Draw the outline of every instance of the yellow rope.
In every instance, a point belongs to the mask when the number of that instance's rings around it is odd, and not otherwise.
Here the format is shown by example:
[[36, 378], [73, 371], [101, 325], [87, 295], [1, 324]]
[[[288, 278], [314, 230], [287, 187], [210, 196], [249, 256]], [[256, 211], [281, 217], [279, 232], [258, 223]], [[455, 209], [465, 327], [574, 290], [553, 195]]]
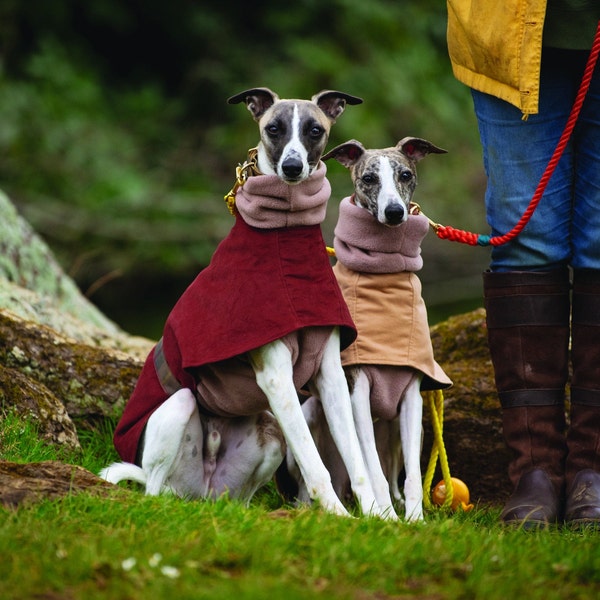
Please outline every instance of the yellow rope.
[[446, 495], [441, 508], [450, 508], [453, 500], [453, 486], [446, 451], [443, 440], [443, 420], [444, 398], [441, 390], [435, 390], [421, 393], [430, 409], [434, 438], [431, 455], [424, 479], [423, 486], [423, 502], [426, 509], [432, 509], [431, 492], [431, 486], [438, 458], [440, 462], [440, 466], [445, 486]]

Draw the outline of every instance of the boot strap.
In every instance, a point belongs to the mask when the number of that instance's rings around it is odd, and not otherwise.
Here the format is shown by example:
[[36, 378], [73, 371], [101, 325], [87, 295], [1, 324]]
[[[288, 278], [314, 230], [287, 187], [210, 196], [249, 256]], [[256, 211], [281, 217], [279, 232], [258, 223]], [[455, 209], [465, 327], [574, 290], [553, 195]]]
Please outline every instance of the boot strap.
[[571, 403], [581, 405], [595, 407], [600, 407], [600, 390], [596, 389], [589, 389], [574, 387], [571, 388], [570, 397]]
[[600, 326], [600, 309], [599, 294], [592, 294], [582, 293], [575, 289], [573, 296], [573, 325], [586, 326]]
[[552, 406], [564, 404], [564, 390], [560, 389], [522, 389], [518, 390], [500, 391], [498, 394], [502, 408], [509, 408], [531, 406]]
[[559, 293], [561, 294], [551, 294], [524, 296], [517, 295], [513, 296], [499, 296], [486, 299], [487, 315], [487, 326], [491, 329], [522, 326], [556, 326], [567, 327], [569, 314], [569, 294]]

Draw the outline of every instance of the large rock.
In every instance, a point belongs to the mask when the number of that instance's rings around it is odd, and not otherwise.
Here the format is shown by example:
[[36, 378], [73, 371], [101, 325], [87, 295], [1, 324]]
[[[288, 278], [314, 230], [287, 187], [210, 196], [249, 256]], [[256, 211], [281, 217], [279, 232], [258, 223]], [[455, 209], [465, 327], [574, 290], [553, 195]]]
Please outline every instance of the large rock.
[[[74, 420], [80, 427], [90, 426], [105, 418], [116, 418], [120, 415], [137, 379], [143, 363], [142, 358], [134, 353], [129, 354], [117, 349], [84, 343], [66, 337], [44, 325], [25, 320], [5, 310], [0, 310], [0, 412], [10, 410], [36, 421], [43, 439], [75, 448], [79, 446]], [[147, 350], [151, 343], [147, 341]]]
[[[5, 195], [0, 192], [0, 419], [10, 411], [36, 424], [40, 436], [45, 442], [76, 450], [80, 448], [77, 429], [92, 426], [102, 419], [118, 417], [134, 386], [144, 360], [152, 345], [152, 341], [127, 335], [83, 296], [69, 276], [63, 272], [46, 244], [19, 215]], [[28, 464], [0, 461], [0, 505], [11, 507], [43, 498], [56, 498], [83, 490], [105, 493], [115, 488], [81, 467], [52, 461]]]
[[[18, 213], [8, 197], [0, 190], [0, 280], [6, 280], [0, 284], [0, 305], [36, 322], [55, 315], [56, 311], [76, 317], [79, 322], [89, 324], [108, 333], [117, 333], [119, 329], [90, 302], [81, 294], [72, 279], [66, 275], [55, 259], [52, 252], [44, 241]], [[7, 282], [34, 293], [24, 297], [12, 295], [12, 288]], [[57, 325], [61, 320], [54, 320]]]
[[0, 364], [0, 417], [5, 417], [10, 411], [35, 424], [42, 440], [50, 444], [59, 445], [71, 450], [80, 450], [81, 448], [76, 428], [65, 407], [59, 399], [45, 386], [16, 369], [6, 368]]
[[[6, 367], [19, 370], [33, 380], [46, 386], [64, 404], [70, 416], [81, 419], [93, 419], [97, 417], [115, 416], [122, 408], [141, 369], [142, 358], [135, 354], [104, 346], [92, 345], [68, 338], [48, 327], [22, 319], [5, 310], [0, 310], [0, 364]], [[151, 346], [151, 342], [147, 342], [147, 351]]]
[[81, 293], [72, 279], [61, 268], [47, 244], [33, 231], [31, 227], [18, 213], [6, 195], [0, 191], [0, 308], [10, 312], [10, 318], [17, 317], [22, 321], [46, 326], [65, 338], [91, 346], [97, 346], [119, 350], [139, 358], [146, 357], [150, 344], [149, 340], [129, 335], [124, 332]]
[[105, 316], [81, 294], [71, 278], [61, 269], [47, 245], [20, 216], [5, 195], [0, 192], [0, 417], [10, 410], [36, 422], [43, 440], [77, 449], [79, 444], [74, 420], [81, 426], [91, 425], [99, 419], [118, 416], [135, 383], [143, 361], [153, 343], [148, 340], [128, 335]]

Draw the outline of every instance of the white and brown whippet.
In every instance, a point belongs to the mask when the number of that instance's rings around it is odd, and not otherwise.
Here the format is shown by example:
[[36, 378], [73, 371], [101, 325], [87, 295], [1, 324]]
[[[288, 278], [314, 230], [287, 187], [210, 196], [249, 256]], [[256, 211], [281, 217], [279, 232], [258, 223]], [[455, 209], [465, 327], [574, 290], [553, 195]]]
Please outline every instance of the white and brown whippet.
[[256, 490], [270, 480], [285, 455], [285, 442], [298, 465], [310, 496], [326, 510], [343, 516], [348, 514], [333, 488], [329, 474], [317, 450], [298, 401], [298, 389], [306, 386], [321, 399], [331, 433], [349, 475], [352, 489], [364, 514], [394, 517], [390, 500], [376, 496], [360, 447], [353, 420], [350, 397], [340, 359], [340, 349], [353, 341], [356, 332], [329, 263], [320, 229], [330, 191], [321, 159], [331, 126], [348, 105], [362, 102], [359, 98], [335, 91], [322, 91], [309, 100], [281, 99], [268, 88], [255, 88], [229, 98], [230, 103], [245, 102], [261, 131], [257, 152], [257, 172], [248, 177], [235, 193], [236, 224], [214, 253], [211, 263], [186, 290], [167, 319], [162, 339], [152, 351], [116, 431], [115, 444], [123, 460], [104, 469], [100, 475], [114, 483], [126, 478], [142, 482], [150, 495], [169, 490], [186, 497], [216, 497], [225, 493], [248, 502]]
[[[416, 184], [416, 163], [428, 154], [445, 152], [424, 139], [405, 138], [392, 148], [366, 150], [359, 142], [352, 140], [331, 150], [322, 159], [334, 158], [350, 170], [355, 192], [341, 202], [339, 218], [335, 230], [334, 246], [337, 260], [334, 270], [358, 331], [357, 340], [341, 354], [350, 389], [354, 419], [365, 462], [373, 479], [386, 488], [397, 503], [402, 503], [398, 482], [403, 457], [405, 470], [404, 493], [405, 516], [408, 521], [423, 519], [420, 459], [422, 432], [422, 399], [420, 390], [448, 387], [452, 383], [434, 359], [425, 305], [421, 296], [421, 284], [415, 273], [423, 266], [420, 245], [428, 230], [428, 219], [421, 214], [411, 214], [411, 203]], [[337, 495], [347, 497], [348, 476], [327, 428], [321, 403], [314, 395], [301, 406], [311, 431], [331, 473]], [[288, 455], [286, 466], [278, 471], [278, 480], [282, 491], [293, 490], [299, 500], [306, 501], [308, 496], [292, 455]], [[288, 487], [295, 482], [299, 488]]]

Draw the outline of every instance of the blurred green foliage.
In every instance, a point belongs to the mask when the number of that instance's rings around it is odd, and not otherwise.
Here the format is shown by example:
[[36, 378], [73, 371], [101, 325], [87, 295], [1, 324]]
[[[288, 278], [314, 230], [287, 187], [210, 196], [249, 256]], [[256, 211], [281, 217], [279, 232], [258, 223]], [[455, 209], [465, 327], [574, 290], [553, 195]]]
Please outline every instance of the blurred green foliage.
[[[50, 242], [60, 260], [84, 289], [112, 272], [121, 276], [99, 292], [100, 303], [112, 293], [135, 301], [133, 289], [145, 295], [155, 282], [186, 281], [209, 260], [213, 249], [232, 224], [221, 198], [232, 185], [235, 165], [258, 140], [256, 126], [243, 106], [229, 106], [225, 100], [234, 93], [256, 86], [268, 86], [283, 97], [308, 97], [322, 89], [337, 89], [363, 97], [365, 104], [349, 108], [332, 130], [329, 147], [354, 137], [372, 148], [393, 145], [405, 135], [421, 136], [450, 151], [446, 156], [429, 158], [420, 165], [420, 185], [415, 199], [434, 220], [466, 229], [485, 230], [481, 198], [483, 185], [477, 133], [468, 90], [454, 80], [446, 53], [446, 5], [438, 0], [348, 0], [248, 3], [139, 0], [52, 0], [3, 0], [0, 10], [0, 184], [36, 229]], [[445, 281], [477, 275], [484, 258], [482, 251], [460, 248], [429, 236], [424, 281]], [[338, 163], [328, 165], [334, 191], [324, 232], [329, 239], [336, 216], [336, 202], [351, 190], [348, 174]], [[450, 284], [444, 296], [466, 296]]]

